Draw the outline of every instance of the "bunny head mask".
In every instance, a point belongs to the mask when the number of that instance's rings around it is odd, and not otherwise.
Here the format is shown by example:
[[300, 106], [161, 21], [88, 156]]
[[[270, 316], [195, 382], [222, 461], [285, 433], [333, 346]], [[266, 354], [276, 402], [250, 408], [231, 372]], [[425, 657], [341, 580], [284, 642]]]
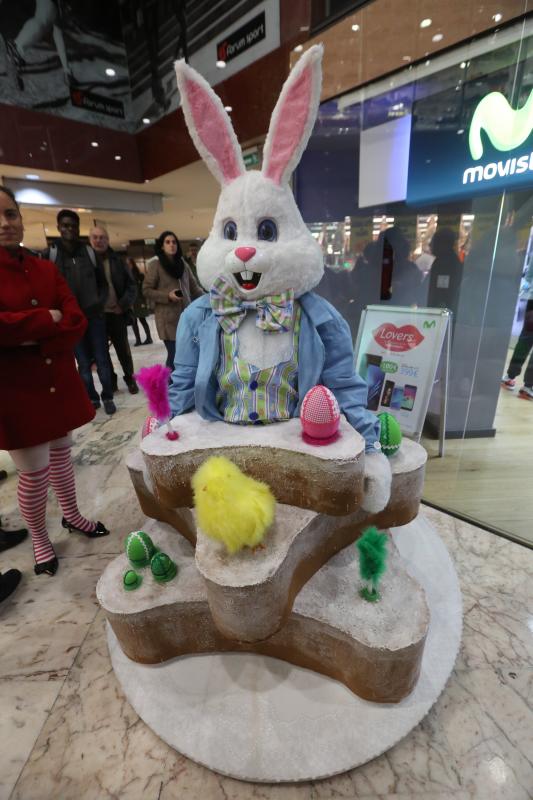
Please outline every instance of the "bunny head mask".
[[230, 120], [219, 98], [203, 78], [183, 61], [176, 62], [176, 72], [185, 120], [197, 150], [222, 188], [212, 229], [197, 257], [198, 277], [207, 291], [219, 275], [223, 275], [244, 298], [251, 300], [293, 289], [297, 297], [314, 288], [323, 276], [323, 257], [321, 249], [303, 222], [288, 182], [308, 141], [316, 116], [320, 97], [322, 45], [315, 45], [305, 52], [292, 70], [283, 87], [272, 116], [264, 150], [262, 171], [246, 171], [241, 151]]

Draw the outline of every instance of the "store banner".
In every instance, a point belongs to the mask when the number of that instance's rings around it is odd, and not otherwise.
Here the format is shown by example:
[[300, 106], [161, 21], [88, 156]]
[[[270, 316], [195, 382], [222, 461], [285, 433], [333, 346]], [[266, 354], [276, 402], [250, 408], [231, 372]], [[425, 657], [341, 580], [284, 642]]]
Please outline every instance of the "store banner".
[[506, 189], [519, 189], [533, 185], [533, 89], [522, 107], [513, 108], [505, 95], [500, 92], [491, 92], [480, 98], [465, 99], [463, 113], [467, 117], [468, 123], [456, 128], [436, 125], [429, 128], [424, 113], [417, 114], [418, 103], [414, 103], [407, 187], [407, 203], [417, 204], [485, 193], [494, 194]]
[[368, 383], [368, 408], [377, 413], [384, 411], [391, 413], [398, 421], [403, 433], [416, 438], [421, 434], [449, 319], [449, 312], [442, 309], [413, 308], [373, 305], [366, 308], [362, 315], [355, 347], [357, 371]]

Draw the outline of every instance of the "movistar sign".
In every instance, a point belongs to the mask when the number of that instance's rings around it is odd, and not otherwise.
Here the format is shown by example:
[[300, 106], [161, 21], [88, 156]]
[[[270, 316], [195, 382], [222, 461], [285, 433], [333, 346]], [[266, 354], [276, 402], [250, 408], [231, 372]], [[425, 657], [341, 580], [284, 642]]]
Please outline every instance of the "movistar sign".
[[[518, 108], [513, 108], [508, 99], [501, 92], [492, 92], [471, 103], [469, 126], [458, 130], [442, 125], [436, 117], [440, 110], [435, 108], [435, 97], [421, 98], [413, 105], [407, 193], [407, 202], [417, 204], [471, 196], [482, 193], [496, 193], [509, 189], [521, 189], [533, 187], [533, 92], [528, 89], [527, 97]], [[457, 115], [464, 112], [458, 101]], [[427, 125], [430, 119], [435, 119], [435, 125]]]
[[[512, 109], [507, 99], [499, 92], [491, 92], [480, 101], [474, 112], [470, 126], [468, 143], [471, 156], [476, 161], [482, 158], [484, 150], [481, 132], [484, 131], [494, 148], [501, 152], [514, 151], [527, 141], [533, 131], [533, 90], [523, 107], [517, 110]], [[516, 157], [510, 157], [504, 160], [492, 161], [483, 166], [478, 165], [467, 168], [463, 173], [463, 184], [491, 180], [498, 176], [503, 177], [533, 171], [533, 152]]]

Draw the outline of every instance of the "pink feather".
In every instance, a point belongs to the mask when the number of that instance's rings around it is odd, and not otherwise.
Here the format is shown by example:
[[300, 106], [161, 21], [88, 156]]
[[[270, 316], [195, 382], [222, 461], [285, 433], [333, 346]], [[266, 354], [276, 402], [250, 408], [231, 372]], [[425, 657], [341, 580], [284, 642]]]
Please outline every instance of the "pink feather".
[[168, 379], [171, 371], [168, 367], [158, 364], [143, 368], [134, 376], [146, 395], [149, 409], [154, 416], [162, 423], [168, 420], [171, 416], [171, 412], [168, 397]]

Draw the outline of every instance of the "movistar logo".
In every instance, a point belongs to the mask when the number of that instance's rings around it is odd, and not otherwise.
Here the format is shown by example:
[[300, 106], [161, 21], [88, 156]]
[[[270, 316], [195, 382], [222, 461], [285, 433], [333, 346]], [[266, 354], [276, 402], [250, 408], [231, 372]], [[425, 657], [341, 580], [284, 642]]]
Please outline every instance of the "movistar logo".
[[533, 130], [533, 90], [522, 109], [512, 109], [504, 95], [498, 92], [491, 92], [482, 99], [476, 108], [471, 123], [469, 133], [469, 147], [473, 159], [477, 161], [483, 156], [483, 145], [481, 137], [481, 130], [485, 131], [492, 144], [497, 150], [505, 152], [515, 149], [525, 142]]
[[[506, 152], [516, 149], [528, 139], [533, 130], [533, 90], [522, 108], [513, 110], [504, 95], [498, 92], [489, 93], [479, 103], [474, 112], [469, 131], [469, 147], [472, 158], [477, 162], [483, 155], [483, 142], [481, 136], [481, 130], [485, 132], [495, 149]], [[464, 169], [462, 184], [491, 180], [496, 177], [505, 177], [533, 170], [533, 152], [529, 154], [489, 163], [483, 166], [479, 165]]]

